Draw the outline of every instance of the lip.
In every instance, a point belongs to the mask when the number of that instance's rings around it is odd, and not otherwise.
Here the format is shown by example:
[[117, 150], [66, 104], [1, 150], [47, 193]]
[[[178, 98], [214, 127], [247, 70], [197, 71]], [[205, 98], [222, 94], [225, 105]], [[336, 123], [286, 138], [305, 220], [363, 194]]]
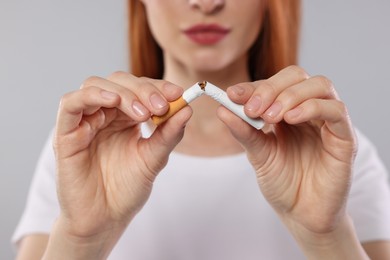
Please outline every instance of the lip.
[[230, 32], [230, 29], [225, 27], [218, 24], [198, 24], [188, 28], [183, 31], [184, 33], [189, 39], [198, 44], [205, 45], [212, 45], [217, 43], [224, 39]]

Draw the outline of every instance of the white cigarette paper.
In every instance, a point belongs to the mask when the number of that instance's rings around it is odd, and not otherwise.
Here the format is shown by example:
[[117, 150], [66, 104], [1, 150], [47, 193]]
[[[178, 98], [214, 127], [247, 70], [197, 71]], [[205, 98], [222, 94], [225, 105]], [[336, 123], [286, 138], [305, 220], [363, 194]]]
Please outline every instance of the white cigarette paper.
[[199, 84], [201, 83], [196, 83], [193, 85], [185, 91], [184, 92], [182, 96], [182, 97], [187, 103], [188, 104], [197, 98], [205, 93], [202, 89]]
[[209, 96], [221, 104], [232, 112], [239, 117], [255, 128], [257, 129], [261, 129], [264, 125], [264, 121], [261, 119], [257, 119], [251, 118], [246, 115], [244, 111], [244, 106], [242, 105], [237, 104], [230, 100], [226, 92], [214, 85], [208, 82], [207, 83], [205, 82], [204, 90], [205, 94]]
[[164, 122], [176, 113], [181, 109], [200, 96], [204, 94], [209, 96], [218, 102], [252, 126], [257, 129], [261, 129], [264, 125], [264, 121], [261, 119], [254, 119], [247, 116], [244, 111], [244, 106], [235, 103], [229, 99], [226, 92], [214, 85], [206, 81], [202, 82], [196, 83], [186, 90], [180, 98], [174, 101], [169, 103], [169, 109], [167, 113], [161, 116], [152, 115], [152, 119], [155, 124], [158, 125]]

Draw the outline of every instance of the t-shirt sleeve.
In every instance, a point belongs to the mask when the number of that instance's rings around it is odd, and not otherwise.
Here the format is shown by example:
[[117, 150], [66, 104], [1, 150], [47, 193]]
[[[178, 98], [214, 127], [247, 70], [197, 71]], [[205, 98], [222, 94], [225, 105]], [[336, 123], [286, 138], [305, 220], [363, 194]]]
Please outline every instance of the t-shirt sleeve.
[[356, 158], [354, 170], [354, 176], [349, 199], [347, 209], [353, 220], [359, 240], [362, 242], [378, 240], [390, 240], [390, 196], [389, 175], [383, 163], [380, 159], [374, 146], [364, 135], [357, 131], [357, 135], [359, 144], [359, 150]]
[[50, 135], [42, 151], [35, 170], [24, 211], [13, 235], [12, 239], [12, 243], [17, 247], [21, 239], [25, 236], [31, 234], [40, 234], [44, 233], [49, 234], [53, 224], [59, 213], [59, 208], [56, 191], [55, 176], [55, 161], [54, 152], [52, 146], [52, 135]]

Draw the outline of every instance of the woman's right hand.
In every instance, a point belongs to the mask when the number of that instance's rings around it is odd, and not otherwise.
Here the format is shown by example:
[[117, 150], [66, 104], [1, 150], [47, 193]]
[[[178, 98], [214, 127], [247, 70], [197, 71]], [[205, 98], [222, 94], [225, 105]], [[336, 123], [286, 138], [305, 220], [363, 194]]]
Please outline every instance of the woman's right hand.
[[[142, 208], [150, 194], [155, 177], [166, 164], [170, 153], [183, 136], [185, 125], [191, 115], [191, 109], [187, 107], [178, 113], [167, 122], [157, 128], [150, 138], [141, 138], [140, 123], [149, 119], [151, 114], [161, 115], [168, 111], [168, 101], [172, 101], [181, 96], [183, 90], [169, 82], [138, 77], [122, 72], [116, 72], [107, 79], [92, 77], [86, 80], [80, 90], [67, 94], [62, 98], [58, 113], [54, 143], [57, 167], [57, 180], [58, 194], [61, 211], [60, 216], [56, 224], [66, 234], [77, 239], [91, 238], [102, 234], [112, 240], [118, 239], [135, 214]], [[117, 241], [108, 241], [109, 244]]]

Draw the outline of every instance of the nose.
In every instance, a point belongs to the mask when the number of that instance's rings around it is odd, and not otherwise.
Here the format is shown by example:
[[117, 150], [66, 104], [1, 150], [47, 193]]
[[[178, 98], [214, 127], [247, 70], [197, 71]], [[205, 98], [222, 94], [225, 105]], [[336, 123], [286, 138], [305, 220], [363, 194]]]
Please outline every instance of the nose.
[[192, 9], [198, 9], [202, 12], [206, 14], [212, 14], [217, 12], [223, 8], [225, 4], [225, 0], [189, 0], [189, 3]]

